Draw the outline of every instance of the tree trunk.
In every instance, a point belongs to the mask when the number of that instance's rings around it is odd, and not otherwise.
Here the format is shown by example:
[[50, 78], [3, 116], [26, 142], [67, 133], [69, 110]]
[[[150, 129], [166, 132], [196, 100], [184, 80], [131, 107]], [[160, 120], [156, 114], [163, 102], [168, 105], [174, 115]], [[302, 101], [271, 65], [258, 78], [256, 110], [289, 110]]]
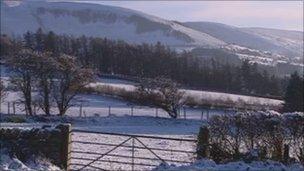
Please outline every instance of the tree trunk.
[[44, 90], [44, 110], [46, 115], [49, 116], [50, 114], [50, 108], [49, 95], [50, 97], [48, 82], [46, 81], [44, 81], [44, 88], [43, 86]]

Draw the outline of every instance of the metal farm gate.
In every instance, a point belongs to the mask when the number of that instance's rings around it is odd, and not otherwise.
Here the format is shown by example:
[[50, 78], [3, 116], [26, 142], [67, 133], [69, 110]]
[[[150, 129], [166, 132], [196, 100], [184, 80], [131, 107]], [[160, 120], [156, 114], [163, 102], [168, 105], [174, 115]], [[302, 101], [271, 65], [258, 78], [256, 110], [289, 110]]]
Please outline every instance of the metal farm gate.
[[138, 135], [113, 133], [78, 130], [74, 129], [72, 132], [72, 148], [70, 156], [70, 162], [69, 166], [70, 170], [121, 170], [125, 171], [150, 170], [161, 164], [161, 163], [179, 165], [188, 164], [194, 161], [196, 157], [195, 150], [196, 144], [196, 140], [192, 139], [168, 138], [152, 136]]

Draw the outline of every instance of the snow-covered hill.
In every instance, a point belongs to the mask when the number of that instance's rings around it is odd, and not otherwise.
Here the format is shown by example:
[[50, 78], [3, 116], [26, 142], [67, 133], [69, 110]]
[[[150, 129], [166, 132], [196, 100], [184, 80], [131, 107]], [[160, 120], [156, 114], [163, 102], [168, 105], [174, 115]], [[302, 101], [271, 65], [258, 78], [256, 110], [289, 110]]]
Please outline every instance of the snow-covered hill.
[[[12, 1], [1, 1], [1, 33], [12, 35], [19, 35], [29, 31], [36, 31], [39, 27], [46, 31], [53, 31], [58, 34], [65, 34], [79, 36], [84, 35], [98, 37], [106, 37], [110, 39], [117, 39], [124, 40], [131, 43], [152, 43], [161, 42], [178, 50], [192, 49], [196, 47], [213, 48], [223, 48], [232, 52], [238, 55], [240, 59], [250, 59], [250, 61], [262, 64], [272, 65], [278, 63], [287, 63], [299, 65], [303, 63], [303, 32], [280, 30], [260, 28], [240, 28], [218, 23], [206, 22], [187, 22], [183, 23], [171, 21], [150, 15], [137, 11], [119, 7], [101, 5], [99, 4], [70, 2], [49, 2], [45, 0], [35, 1], [23, 1], [20, 3], [12, 3]], [[245, 50], [236, 49], [230, 47], [239, 47], [255, 53], [244, 54]], [[3, 2], [10, 2], [9, 6]]]
[[303, 56], [303, 32], [295, 31], [281, 30], [261, 28], [240, 28], [227, 25], [219, 23], [207, 22], [187, 22], [182, 24], [191, 28], [208, 34], [229, 44], [233, 44], [253, 49], [264, 51], [269, 51], [273, 53], [277, 53], [288, 56], [292, 57]]
[[211, 47], [218, 47], [225, 44], [224, 42], [206, 34], [181, 25], [175, 22], [166, 20], [136, 11], [123, 8], [108, 6], [93, 4], [82, 3], [64, 2], [29, 1], [28, 1], [16, 6], [9, 6], [4, 3], [1, 4], [1, 32], [8, 34], [22, 34], [28, 30], [35, 31], [40, 27], [46, 31], [51, 30], [59, 34], [68, 34], [80, 36], [81, 35], [104, 37], [112, 39], [121, 39], [129, 42], [140, 43], [144, 42], [149, 43], [155, 43], [158, 41], [162, 42], [171, 46], [184, 46], [195, 45]]
[[284, 47], [287, 49], [288, 49], [293, 52], [296, 52], [296, 55], [301, 56], [303, 56], [303, 32], [297, 31], [291, 31], [274, 29], [260, 28], [242, 28], [241, 30], [261, 37], [267, 40], [280, 47]]

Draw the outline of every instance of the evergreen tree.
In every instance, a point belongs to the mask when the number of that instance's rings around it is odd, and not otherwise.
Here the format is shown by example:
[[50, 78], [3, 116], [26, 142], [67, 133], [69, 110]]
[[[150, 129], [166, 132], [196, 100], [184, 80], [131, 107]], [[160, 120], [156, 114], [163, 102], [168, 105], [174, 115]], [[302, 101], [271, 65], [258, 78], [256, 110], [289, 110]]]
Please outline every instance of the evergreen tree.
[[35, 36], [35, 40], [36, 42], [34, 50], [39, 51], [41, 51], [45, 50], [44, 47], [45, 49], [44, 45], [45, 41], [44, 37], [45, 39], [45, 34], [43, 32], [41, 28], [40, 28], [36, 31]]
[[29, 31], [25, 33], [23, 37], [24, 41], [24, 47], [30, 49], [34, 49], [35, 45], [35, 42], [34, 35], [30, 32]]
[[303, 100], [303, 93], [304, 95], [303, 88], [303, 78], [300, 77], [297, 72], [296, 72], [291, 75], [286, 91], [284, 99], [285, 102], [283, 110], [286, 112], [301, 111], [303, 111], [303, 105], [304, 107]]
[[53, 53], [57, 52], [56, 43], [56, 39], [55, 35], [51, 30], [47, 35], [44, 42], [45, 50], [46, 50], [50, 52], [54, 52]]

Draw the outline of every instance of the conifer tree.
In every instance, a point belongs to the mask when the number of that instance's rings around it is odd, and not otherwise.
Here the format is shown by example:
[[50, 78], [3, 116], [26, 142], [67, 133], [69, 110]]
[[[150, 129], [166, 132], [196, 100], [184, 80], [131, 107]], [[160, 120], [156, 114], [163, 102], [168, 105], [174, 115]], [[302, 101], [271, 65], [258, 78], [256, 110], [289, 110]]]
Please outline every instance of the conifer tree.
[[303, 103], [303, 93], [304, 95], [303, 88], [303, 78], [300, 77], [297, 72], [296, 72], [291, 75], [291, 76], [286, 90], [284, 99], [285, 103], [284, 106], [284, 111], [287, 112], [299, 111], [303, 111], [304, 104]]

